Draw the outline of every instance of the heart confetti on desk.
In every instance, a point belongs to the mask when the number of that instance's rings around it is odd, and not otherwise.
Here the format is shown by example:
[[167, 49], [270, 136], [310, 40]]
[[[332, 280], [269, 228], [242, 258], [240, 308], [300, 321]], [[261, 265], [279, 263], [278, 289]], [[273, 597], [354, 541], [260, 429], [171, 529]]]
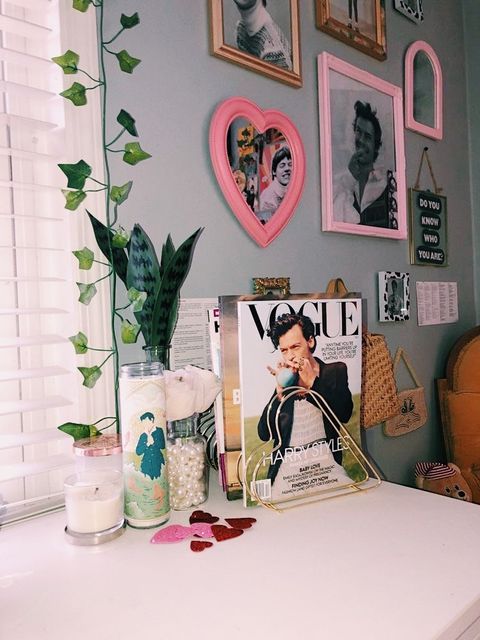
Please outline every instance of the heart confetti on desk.
[[[190, 526], [186, 526], [174, 524], [161, 529], [154, 534], [150, 540], [151, 543], [156, 544], [176, 543], [193, 536], [200, 538], [215, 538], [215, 542], [220, 542], [241, 536], [245, 530], [251, 528], [257, 519], [251, 517], [235, 518], [223, 518], [229, 526], [221, 524], [216, 524], [221, 518], [200, 510], [195, 510], [189, 517]], [[212, 547], [214, 543], [206, 540], [192, 540], [190, 543], [190, 549], [194, 552], [201, 552], [208, 548]]]

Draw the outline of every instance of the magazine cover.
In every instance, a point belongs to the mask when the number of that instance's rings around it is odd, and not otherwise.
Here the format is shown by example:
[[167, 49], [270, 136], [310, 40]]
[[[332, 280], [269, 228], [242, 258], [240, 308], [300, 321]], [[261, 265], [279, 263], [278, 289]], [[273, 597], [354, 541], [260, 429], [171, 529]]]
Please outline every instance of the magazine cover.
[[[331, 490], [349, 490], [352, 483], [368, 480], [368, 473], [355, 454], [355, 446], [349, 446], [349, 438], [340, 436], [341, 426], [334, 420], [336, 416], [356, 443], [360, 445], [359, 409], [361, 386], [362, 301], [360, 297], [330, 297], [319, 294], [290, 295], [287, 299], [237, 301], [238, 325], [241, 439], [245, 506], [255, 504], [252, 494], [274, 504], [303, 498]], [[335, 415], [324, 414], [322, 397]]]

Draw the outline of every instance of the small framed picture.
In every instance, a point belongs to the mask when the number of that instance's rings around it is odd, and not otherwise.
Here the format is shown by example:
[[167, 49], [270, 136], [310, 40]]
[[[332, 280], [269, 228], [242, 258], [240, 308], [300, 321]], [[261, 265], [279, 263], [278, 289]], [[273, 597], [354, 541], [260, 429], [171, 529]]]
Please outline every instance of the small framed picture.
[[319, 109], [321, 170], [322, 230], [395, 239], [407, 239], [407, 229], [403, 113], [402, 89], [325, 52], [318, 56]]
[[409, 320], [410, 313], [409, 273], [388, 271], [383, 271], [378, 273], [379, 308], [379, 322], [400, 321]]
[[412, 21], [416, 23], [421, 23], [424, 19], [423, 8], [423, 4], [422, 0], [395, 0], [395, 9], [401, 13]]
[[385, 13], [384, 0], [315, 0], [316, 8], [316, 24], [317, 28], [366, 54], [381, 60], [386, 59]]
[[210, 38], [211, 54], [297, 88], [302, 86], [299, 23], [299, 0], [276, 0], [268, 3], [260, 1], [254, 2], [250, 0], [209, 0], [210, 22]]
[[253, 294], [266, 295], [270, 293], [285, 296], [290, 295], [290, 277], [253, 277]]

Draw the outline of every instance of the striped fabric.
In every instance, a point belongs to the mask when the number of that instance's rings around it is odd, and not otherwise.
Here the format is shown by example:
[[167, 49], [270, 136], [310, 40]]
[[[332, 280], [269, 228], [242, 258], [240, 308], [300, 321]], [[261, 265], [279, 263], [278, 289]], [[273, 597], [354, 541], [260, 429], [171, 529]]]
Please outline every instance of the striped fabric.
[[422, 476], [431, 480], [436, 480], [444, 478], [450, 477], [456, 474], [456, 470], [447, 465], [442, 463], [424, 462], [418, 462], [415, 466], [415, 477]]

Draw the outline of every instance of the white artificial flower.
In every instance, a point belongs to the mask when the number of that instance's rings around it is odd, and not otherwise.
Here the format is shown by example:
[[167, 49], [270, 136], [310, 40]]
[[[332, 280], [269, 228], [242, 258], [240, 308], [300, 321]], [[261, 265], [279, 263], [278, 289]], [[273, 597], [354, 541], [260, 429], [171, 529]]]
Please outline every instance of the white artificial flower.
[[210, 407], [221, 388], [221, 384], [214, 372], [191, 365], [187, 365], [184, 369], [180, 369], [176, 371], [165, 371], [166, 409], [166, 417], [168, 421], [184, 419], [195, 413], [201, 413]]

